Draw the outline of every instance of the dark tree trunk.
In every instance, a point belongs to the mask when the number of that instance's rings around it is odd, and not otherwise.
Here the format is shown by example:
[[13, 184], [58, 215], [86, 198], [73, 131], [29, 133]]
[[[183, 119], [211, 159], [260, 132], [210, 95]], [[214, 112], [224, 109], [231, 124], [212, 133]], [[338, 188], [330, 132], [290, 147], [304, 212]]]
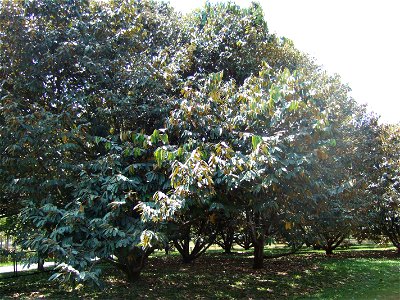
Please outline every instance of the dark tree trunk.
[[248, 250], [252, 248], [253, 246], [253, 244], [245, 244], [243, 247], [243, 249]]
[[232, 243], [228, 245], [225, 246], [227, 247], [224, 247], [224, 253], [227, 254], [232, 254]]
[[192, 263], [195, 259], [195, 257], [194, 256], [189, 254], [190, 255], [183, 255], [182, 257], [182, 261], [184, 264], [188, 264]]
[[264, 256], [264, 251], [265, 239], [264, 235], [262, 235], [254, 241], [254, 252], [253, 265], [253, 269], [261, 269], [263, 268]]
[[192, 250], [190, 250], [191, 235], [191, 225], [188, 226], [182, 230], [181, 235], [179, 239], [177, 238], [173, 239], [173, 243], [175, 247], [181, 255], [183, 263], [190, 263], [192, 262], [206, 251], [214, 242], [216, 238], [216, 233], [212, 234], [207, 237], [207, 220], [204, 220], [196, 230], [197, 236], [199, 237], [203, 235], [205, 239], [201, 238], [194, 239], [194, 246]]
[[117, 261], [112, 261], [126, 276], [126, 277], [129, 282], [133, 282], [137, 281], [140, 277], [141, 272], [144, 267], [148, 257], [154, 250], [154, 249], [143, 250], [141, 247], [133, 247], [132, 249], [124, 248], [119, 248], [116, 252]]
[[39, 257], [38, 260], [38, 271], [43, 272], [45, 271], [44, 266], [44, 264], [45, 260], [43, 258]]
[[233, 232], [228, 232], [226, 238], [224, 242], [224, 246], [223, 248], [226, 254], [230, 254], [232, 253], [232, 249], [234, 240], [234, 232], [232, 231]]
[[265, 240], [267, 229], [264, 220], [262, 216], [259, 212], [255, 212], [253, 216], [249, 217], [249, 228], [252, 236], [254, 251], [253, 250], [254, 255], [253, 260], [253, 269], [262, 269], [264, 260], [264, 250]]
[[123, 269], [123, 271], [125, 274], [128, 281], [134, 283], [132, 282], [136, 282], [140, 277], [141, 271], [143, 269], [138, 270], [134, 268], [130, 267], [125, 268], [127, 269]]
[[343, 234], [339, 233], [338, 235], [333, 237], [334, 238], [330, 238], [327, 236], [325, 236], [326, 240], [326, 244], [323, 248], [325, 251], [327, 256], [328, 255], [333, 255], [333, 250], [335, 250], [338, 246], [342, 245], [341, 244], [344, 240], [347, 234]]
[[182, 262], [187, 263], [189, 263], [193, 261], [194, 259], [193, 255], [190, 255], [194, 252], [190, 253], [190, 228], [189, 226], [189, 230], [187, 230], [181, 240], [175, 239], [173, 241], [175, 247], [181, 255], [182, 257]]
[[177, 250], [181, 254], [183, 263], [191, 263], [197, 258], [200, 256], [211, 246], [214, 239], [211, 240], [213, 241], [206, 241], [196, 240], [193, 248], [191, 252], [189, 246], [190, 242], [190, 238], [188, 239], [181, 240], [183, 241], [174, 240], [174, 245]]
[[243, 235], [242, 235], [236, 239], [236, 243], [244, 249], [247, 250], [251, 249], [253, 246], [253, 239], [250, 233], [243, 233]]
[[330, 239], [327, 238], [326, 240], [326, 244], [322, 247], [325, 251], [326, 255], [330, 255], [329, 256], [333, 254], [333, 250], [337, 247], [334, 246], [334, 242]]
[[323, 247], [319, 244], [314, 244], [313, 246], [313, 250], [321, 250], [322, 248]]
[[232, 254], [232, 250], [234, 241], [234, 233], [235, 235], [234, 229], [233, 227], [229, 227], [226, 231], [227, 232], [221, 232], [220, 237], [221, 235], [221, 239], [218, 243], [219, 246], [221, 246], [226, 254]]
[[325, 249], [326, 255], [333, 255], [333, 248], [331, 247], [326, 247]]
[[397, 252], [400, 256], [400, 226], [393, 225], [398, 223], [393, 220], [392, 221], [392, 226], [388, 227], [383, 227], [383, 234], [387, 236], [395, 247], [397, 248]]

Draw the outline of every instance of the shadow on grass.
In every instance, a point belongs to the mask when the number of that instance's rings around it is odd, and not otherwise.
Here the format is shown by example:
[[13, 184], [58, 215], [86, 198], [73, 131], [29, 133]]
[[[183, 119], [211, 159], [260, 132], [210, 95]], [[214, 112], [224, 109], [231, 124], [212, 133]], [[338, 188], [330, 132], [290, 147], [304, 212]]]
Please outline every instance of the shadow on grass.
[[108, 268], [105, 269], [106, 277], [106, 288], [101, 291], [86, 287], [80, 289], [70, 290], [48, 281], [46, 275], [34, 275], [9, 281], [0, 279], [2, 298], [35, 298], [44, 297], [54, 299], [74, 299], [78, 298], [89, 299], [226, 299], [291, 299], [300, 298], [347, 299], [352, 297], [356, 299], [373, 299], [383, 295], [383, 299], [400, 296], [396, 283], [400, 283], [399, 271], [400, 261], [391, 251], [356, 251], [352, 252], [342, 252], [330, 258], [318, 253], [308, 253], [275, 259], [269, 259], [265, 261], [265, 268], [261, 270], [251, 270], [252, 259], [251, 253], [245, 252], [228, 255], [220, 253], [208, 253], [191, 264], [183, 264], [177, 255], [152, 257], [140, 280], [134, 284], [127, 283], [121, 275]]

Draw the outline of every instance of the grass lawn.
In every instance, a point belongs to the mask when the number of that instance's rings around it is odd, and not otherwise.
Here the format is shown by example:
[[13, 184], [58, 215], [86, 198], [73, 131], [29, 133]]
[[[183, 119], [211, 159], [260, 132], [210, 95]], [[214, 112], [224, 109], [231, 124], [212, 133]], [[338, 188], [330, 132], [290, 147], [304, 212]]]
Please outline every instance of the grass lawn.
[[134, 284], [126, 283], [123, 277], [109, 269], [104, 269], [107, 274], [104, 290], [100, 291], [88, 287], [68, 288], [47, 280], [50, 274], [37, 274], [5, 279], [6, 274], [0, 274], [0, 299], [16, 298], [27, 299], [43, 297], [53, 299], [116, 299], [272, 299], [400, 299], [400, 258], [391, 250], [368, 250], [364, 248], [351, 251], [338, 251], [333, 257], [326, 257], [323, 253], [306, 251], [292, 256], [265, 260], [265, 268], [261, 270], [251, 270], [252, 257], [250, 252], [239, 251], [232, 255], [223, 254], [216, 249], [199, 258], [194, 264], [181, 264], [179, 255], [174, 254], [166, 256], [160, 253], [151, 257], [141, 279]]
[[7, 266], [13, 266], [13, 262], [11, 261], [7, 262], [0, 262], [0, 267]]

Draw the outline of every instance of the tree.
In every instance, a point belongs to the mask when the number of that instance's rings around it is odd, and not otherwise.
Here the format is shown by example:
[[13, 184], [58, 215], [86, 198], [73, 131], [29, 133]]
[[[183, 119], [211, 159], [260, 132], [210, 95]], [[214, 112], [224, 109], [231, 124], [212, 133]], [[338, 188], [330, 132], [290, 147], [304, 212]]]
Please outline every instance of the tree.
[[169, 49], [180, 48], [181, 41], [177, 15], [168, 6], [149, 1], [111, 1], [107, 3], [83, 1], [3, 1], [1, 8], [1, 103], [0, 134], [2, 201], [13, 198], [17, 212], [22, 206], [24, 221], [36, 231], [28, 236], [23, 246], [38, 250], [43, 255], [53, 253], [58, 261], [72, 266], [64, 269], [69, 274], [74, 273], [82, 280], [97, 278], [98, 273], [84, 271], [92, 267], [94, 258], [116, 258], [116, 266], [123, 270], [131, 280], [136, 280], [146, 258], [153, 248], [153, 236], [146, 235], [146, 228], [153, 228], [151, 224], [143, 224], [135, 207], [137, 203], [151, 197], [154, 191], [168, 189], [169, 183], [168, 174], [155, 163], [155, 152], [159, 145], [168, 145], [168, 136], [159, 131], [170, 109], [169, 97], [177, 93], [173, 84], [185, 68], [185, 61]]
[[370, 177], [371, 183], [369, 187], [369, 195], [372, 199], [369, 206], [366, 209], [366, 214], [368, 217], [368, 222], [362, 227], [361, 232], [362, 236], [371, 238], [375, 240], [381, 239], [382, 235], [392, 243], [400, 254], [400, 199], [399, 195], [400, 189], [399, 172], [400, 160], [399, 156], [400, 150], [400, 129], [399, 125], [384, 125], [379, 126], [379, 135], [376, 140], [377, 142], [376, 152], [374, 153], [377, 160], [376, 168]]
[[[334, 158], [344, 149], [346, 154], [356, 154], [356, 148], [346, 148], [351, 142], [352, 129], [362, 127], [358, 118], [352, 126], [354, 107], [339, 79], [323, 75], [319, 68], [286, 39], [279, 39], [269, 33], [259, 4], [244, 10], [233, 4], [209, 4], [185, 18], [175, 14], [168, 5], [151, 1], [110, 1], [106, 2], [33, 0], [29, 1], [2, 1], [0, 27], [1, 100], [0, 109], [0, 159], [1, 201], [14, 214], [21, 211], [21, 224], [32, 229], [25, 237], [23, 247], [38, 250], [40, 257], [52, 253], [59, 263], [59, 272], [55, 275], [99, 282], [98, 261], [107, 260], [124, 272], [131, 281], [137, 280], [147, 258], [157, 247], [162, 248], [172, 240], [186, 263], [193, 261], [213, 243], [218, 232], [223, 234], [227, 250], [231, 244], [234, 226], [244, 228], [254, 247], [254, 269], [263, 267], [265, 239], [278, 235], [296, 243], [286, 224], [302, 224], [298, 212], [304, 207], [321, 208], [312, 204], [315, 192], [326, 200], [330, 191], [340, 189], [326, 206], [328, 212], [346, 196], [343, 187], [364, 171], [353, 171], [348, 157], [340, 160]], [[243, 224], [232, 224], [227, 218], [244, 213]], [[191, 240], [195, 246], [190, 250]]]
[[218, 228], [217, 232], [218, 232], [216, 243], [217, 244], [223, 249], [226, 254], [232, 254], [233, 244], [234, 246], [235, 240], [235, 234], [238, 230], [239, 224], [236, 216], [232, 215], [227, 216], [225, 215], [220, 215], [216, 222], [218, 222]]
[[[163, 200], [186, 205], [187, 198], [197, 198], [199, 202], [213, 203], [222, 208], [229, 204], [239, 211], [248, 211], [248, 223], [255, 248], [254, 268], [262, 267], [264, 242], [266, 235], [275, 235], [286, 217], [285, 212], [298, 193], [311, 192], [311, 183], [315, 178], [310, 167], [332, 143], [329, 118], [336, 117], [331, 111], [338, 105], [338, 101], [329, 103], [336, 94], [347, 93], [346, 89], [335, 86], [332, 82], [316, 81], [322, 74], [315, 65], [290, 47], [290, 43], [284, 40], [281, 44], [272, 36], [264, 45], [256, 47], [258, 53], [267, 53], [267, 49], [275, 49], [271, 57], [265, 54], [263, 68], [256, 67], [250, 74], [258, 72], [260, 76], [250, 76], [243, 80], [230, 66], [228, 71], [219, 69], [221, 60], [215, 58], [210, 71], [219, 71], [213, 74], [197, 73], [187, 81], [183, 87], [182, 95], [169, 119], [168, 131], [173, 140], [179, 141], [184, 155], [174, 165], [172, 177], [174, 192]], [[202, 12], [208, 26], [214, 22], [206, 9]], [[216, 44], [221, 46], [221, 37], [211, 30]], [[197, 31], [201, 39], [203, 30], [209, 33], [202, 24]], [[216, 6], [216, 14], [226, 10], [226, 6]], [[344, 103], [348, 101], [347, 94], [339, 99]], [[233, 49], [230, 43], [226, 43], [224, 49]], [[285, 63], [294, 71], [283, 69]], [[268, 67], [268, 62], [273, 63], [275, 69]], [[291, 57], [279, 58], [289, 52]], [[304, 190], [298, 188], [303, 184], [307, 184]], [[206, 45], [213, 45], [211, 39]], [[213, 61], [212, 57], [204, 61]], [[228, 10], [228, 17], [233, 10]], [[246, 56], [247, 51], [240, 54]], [[300, 66], [304, 68], [296, 70]]]
[[306, 243], [314, 245], [325, 250], [328, 255], [336, 248], [364, 221], [362, 212], [369, 201], [366, 192], [369, 180], [369, 175], [372, 171], [375, 163], [372, 144], [376, 137], [376, 118], [367, 114], [364, 107], [359, 106], [355, 101], [348, 96], [349, 88], [340, 83], [340, 79], [321, 74], [314, 82], [320, 82], [321, 88], [319, 98], [325, 99], [329, 116], [329, 120], [331, 131], [331, 144], [319, 150], [316, 154], [318, 158], [317, 163], [311, 166], [310, 190], [299, 197], [299, 201], [292, 206], [296, 214], [296, 222], [302, 229]]
[[[184, 216], [185, 218], [190, 217], [184, 221], [180, 218], [178, 227], [171, 235], [172, 240], [175, 247], [181, 255], [183, 263], [191, 263], [207, 250], [215, 241], [216, 237], [216, 230], [210, 219], [213, 216], [209, 214], [207, 209], [200, 214], [195, 213], [194, 218], [190, 219], [191, 214], [187, 213]], [[198, 208], [191, 208], [192, 212]], [[192, 243], [193, 247], [190, 247]]]
[[238, 219], [238, 227], [239, 227], [235, 235], [235, 242], [240, 246], [246, 250], [248, 250], [253, 247], [253, 237], [251, 231], [249, 227], [249, 212], [246, 211], [239, 215], [242, 217]]
[[[254, 5], [247, 9], [242, 9], [238, 6], [233, 4], [221, 4], [213, 5], [207, 4], [203, 9], [194, 13], [189, 17], [186, 30], [190, 38], [192, 52], [190, 54], [190, 64], [185, 74], [189, 77], [182, 83], [182, 93], [183, 99], [176, 99], [176, 107], [168, 121], [168, 133], [172, 144], [175, 144], [175, 154], [178, 150], [184, 154], [179, 157], [179, 161], [172, 160], [173, 167], [172, 176], [177, 192], [175, 196], [182, 205], [182, 209], [187, 211], [191, 219], [201, 219], [207, 222], [207, 214], [203, 210], [208, 207], [209, 213], [224, 207], [222, 203], [228, 200], [223, 191], [215, 193], [213, 187], [208, 191], [201, 183], [195, 187], [197, 178], [202, 179], [204, 174], [195, 174], [188, 171], [193, 169], [199, 172], [203, 170], [210, 174], [207, 164], [200, 162], [202, 168], [198, 168], [197, 163], [210, 154], [206, 144], [208, 140], [216, 143], [229, 140], [223, 127], [219, 125], [219, 117], [225, 118], [226, 112], [221, 110], [227, 106], [217, 108], [221, 103], [216, 91], [209, 103], [199, 103], [196, 99], [192, 100], [192, 93], [196, 93], [196, 89], [202, 89], [200, 97], [207, 94], [202, 85], [213, 85], [217, 86], [226, 82], [225, 88], [230, 90], [233, 84], [232, 93], [236, 92], [235, 82], [242, 84], [247, 77], [261, 70], [262, 55], [269, 37], [267, 27], [262, 15], [262, 8], [258, 5]], [[237, 112], [237, 108], [229, 107], [230, 112], [232, 118]], [[202, 137], [208, 137], [205, 144], [201, 141]], [[196, 211], [202, 214], [197, 216], [192, 215]], [[216, 114], [209, 113], [215, 109]], [[217, 115], [217, 120], [211, 119]], [[182, 221], [184, 226], [187, 221]], [[176, 157], [171, 153], [170, 157]], [[202, 209], [196, 209], [199, 205]]]
[[[255, 248], [255, 268], [262, 267], [263, 251], [266, 235], [278, 221], [281, 207], [278, 198], [288, 200], [283, 191], [289, 189], [294, 177], [300, 176], [313, 155], [313, 150], [318, 147], [316, 142], [322, 141], [324, 116], [314, 99], [310, 97], [308, 88], [301, 88], [302, 77], [300, 73], [293, 75], [287, 70], [275, 73], [265, 67], [258, 77], [249, 77], [241, 87], [237, 87], [234, 81], [223, 82], [221, 73], [212, 75], [198, 88], [189, 86], [185, 88], [185, 100], [181, 100], [180, 107], [173, 112], [170, 121], [172, 130], [178, 130], [174, 124], [185, 124], [178, 129], [183, 134], [190, 132], [188, 142], [193, 150], [187, 152], [187, 160], [183, 163], [176, 163], [172, 176], [173, 186], [175, 190], [173, 196], [167, 199], [178, 201], [201, 194], [205, 201], [227, 198], [238, 210], [246, 209], [250, 212], [249, 223], [253, 236]], [[315, 134], [315, 142], [304, 145], [303, 140], [306, 135], [312, 139]], [[204, 155], [194, 155], [200, 151]], [[218, 195], [228, 195], [223, 198]], [[202, 112], [196, 114], [197, 109]]]

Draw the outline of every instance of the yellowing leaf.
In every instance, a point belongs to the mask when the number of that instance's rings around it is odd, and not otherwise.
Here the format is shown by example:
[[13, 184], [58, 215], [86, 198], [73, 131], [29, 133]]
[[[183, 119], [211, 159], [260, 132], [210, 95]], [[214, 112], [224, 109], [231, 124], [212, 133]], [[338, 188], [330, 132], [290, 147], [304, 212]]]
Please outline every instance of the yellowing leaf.
[[320, 160], [324, 160], [328, 158], [329, 157], [328, 154], [325, 153], [324, 150], [320, 149], [319, 148], [316, 152], [317, 156]]
[[285, 222], [285, 230], [288, 230], [292, 229], [292, 223], [290, 222]]
[[214, 213], [210, 215], [209, 218], [209, 219], [212, 224], [216, 224], [217, 220], [217, 215]]

